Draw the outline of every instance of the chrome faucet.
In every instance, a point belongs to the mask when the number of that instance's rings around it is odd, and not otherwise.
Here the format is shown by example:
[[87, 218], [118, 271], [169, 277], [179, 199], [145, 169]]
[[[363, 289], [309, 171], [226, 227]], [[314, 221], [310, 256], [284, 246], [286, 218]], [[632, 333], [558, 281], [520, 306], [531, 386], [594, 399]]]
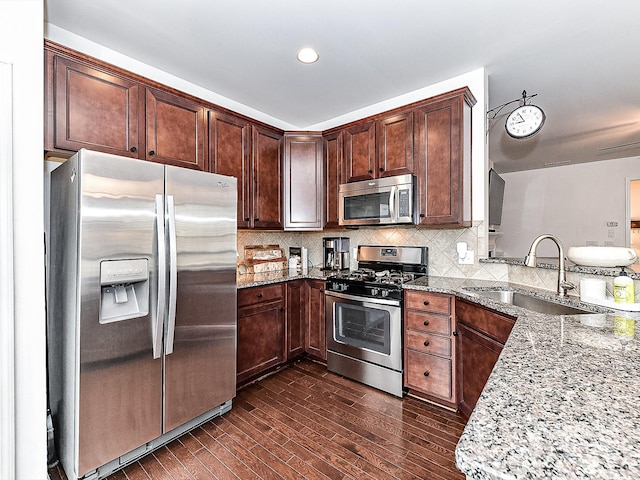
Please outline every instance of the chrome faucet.
[[524, 259], [524, 265], [528, 267], [536, 267], [536, 251], [540, 242], [545, 239], [550, 239], [555, 243], [559, 251], [559, 259], [558, 278], [557, 291], [558, 295], [562, 297], [566, 296], [567, 290], [575, 288], [574, 284], [566, 280], [565, 259], [562, 244], [558, 238], [550, 234], [543, 234], [536, 238], [531, 245], [529, 253]]

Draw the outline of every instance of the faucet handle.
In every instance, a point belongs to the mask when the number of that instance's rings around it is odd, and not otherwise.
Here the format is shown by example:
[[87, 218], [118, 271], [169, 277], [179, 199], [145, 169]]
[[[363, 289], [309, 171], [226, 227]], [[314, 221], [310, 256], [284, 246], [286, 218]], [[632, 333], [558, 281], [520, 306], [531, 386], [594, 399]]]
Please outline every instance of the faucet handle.
[[560, 283], [560, 289], [561, 289], [565, 292], [568, 290], [575, 289], [576, 287], [576, 285], [571, 282], [567, 281], [564, 281]]

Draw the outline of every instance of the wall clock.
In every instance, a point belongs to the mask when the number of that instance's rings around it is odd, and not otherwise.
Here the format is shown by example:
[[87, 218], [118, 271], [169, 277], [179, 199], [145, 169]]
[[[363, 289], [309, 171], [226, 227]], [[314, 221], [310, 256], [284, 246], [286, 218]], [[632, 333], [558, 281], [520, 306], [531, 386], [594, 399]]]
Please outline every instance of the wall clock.
[[522, 105], [514, 110], [507, 118], [505, 124], [506, 132], [512, 137], [518, 139], [522, 139], [530, 137], [540, 131], [545, 122], [546, 116], [542, 109], [535, 105]]

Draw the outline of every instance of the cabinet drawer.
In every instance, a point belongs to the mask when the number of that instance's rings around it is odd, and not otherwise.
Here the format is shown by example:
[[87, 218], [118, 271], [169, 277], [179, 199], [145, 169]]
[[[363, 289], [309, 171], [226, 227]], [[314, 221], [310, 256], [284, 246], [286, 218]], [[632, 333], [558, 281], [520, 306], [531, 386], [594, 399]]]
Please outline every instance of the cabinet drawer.
[[506, 316], [478, 305], [459, 299], [456, 302], [456, 320], [478, 331], [503, 344], [505, 343], [516, 321], [512, 317]]
[[406, 348], [412, 349], [423, 353], [432, 354], [449, 357], [451, 356], [451, 341], [449, 337], [441, 337], [436, 335], [432, 335], [411, 331], [406, 331]]
[[405, 293], [405, 308], [410, 309], [415, 309], [430, 312], [448, 315], [451, 313], [451, 296], [442, 294], [407, 290]]
[[452, 373], [452, 360], [408, 350], [406, 360], [406, 378], [407, 386], [444, 399], [450, 400], [453, 394]]
[[277, 300], [283, 299], [283, 284], [275, 284], [243, 289], [239, 289], [237, 297], [238, 307]]
[[448, 336], [451, 334], [451, 320], [449, 316], [435, 315], [413, 311], [405, 311], [405, 328], [409, 329], [418, 330], [427, 333], [433, 333], [441, 335]]

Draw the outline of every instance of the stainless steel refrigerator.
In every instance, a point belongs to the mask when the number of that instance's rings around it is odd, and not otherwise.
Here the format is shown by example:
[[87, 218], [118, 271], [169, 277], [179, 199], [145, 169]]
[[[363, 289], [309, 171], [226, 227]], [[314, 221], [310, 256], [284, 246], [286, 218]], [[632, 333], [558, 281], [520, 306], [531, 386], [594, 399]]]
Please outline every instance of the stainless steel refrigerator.
[[199, 424], [230, 409], [236, 382], [236, 178], [88, 151], [81, 150], [51, 173], [48, 309], [49, 394], [60, 460], [69, 478], [100, 478], [136, 459]]

